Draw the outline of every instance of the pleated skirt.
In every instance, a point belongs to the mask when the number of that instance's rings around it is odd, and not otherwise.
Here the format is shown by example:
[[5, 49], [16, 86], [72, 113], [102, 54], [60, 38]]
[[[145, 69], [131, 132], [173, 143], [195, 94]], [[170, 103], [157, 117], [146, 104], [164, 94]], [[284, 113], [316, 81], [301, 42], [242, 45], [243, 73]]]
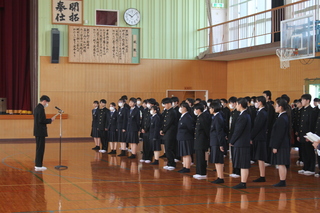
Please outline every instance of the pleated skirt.
[[111, 142], [117, 142], [118, 140], [118, 135], [117, 131], [109, 131], [108, 134], [108, 141]]
[[178, 152], [179, 156], [185, 156], [189, 155], [194, 154], [194, 140], [187, 140], [183, 141], [178, 141]]
[[161, 139], [156, 139], [158, 140], [149, 140], [152, 141], [153, 145], [153, 151], [161, 151]]
[[139, 137], [138, 132], [127, 132], [126, 139], [126, 143], [134, 143], [138, 144], [139, 142]]
[[98, 138], [99, 137], [99, 133], [96, 127], [92, 127], [91, 133], [91, 137], [95, 137]]
[[290, 148], [286, 148], [282, 149], [278, 149], [276, 154], [275, 155], [272, 151], [271, 156], [271, 164], [274, 165], [290, 165]]
[[237, 147], [234, 147], [233, 152], [233, 160], [232, 158], [233, 166], [234, 168], [247, 169], [249, 169], [251, 167], [250, 160], [251, 157], [250, 152], [250, 147], [241, 148]]
[[256, 160], [267, 161], [267, 142], [262, 140], [256, 140], [258, 141], [253, 141], [253, 159]]
[[209, 162], [212, 163], [218, 163], [223, 164], [224, 162], [224, 152], [221, 152], [220, 147], [221, 146], [211, 146], [210, 149], [210, 155]]
[[118, 142], [124, 142], [122, 143], [126, 142], [126, 132], [119, 131], [117, 132], [118, 136], [117, 135]]

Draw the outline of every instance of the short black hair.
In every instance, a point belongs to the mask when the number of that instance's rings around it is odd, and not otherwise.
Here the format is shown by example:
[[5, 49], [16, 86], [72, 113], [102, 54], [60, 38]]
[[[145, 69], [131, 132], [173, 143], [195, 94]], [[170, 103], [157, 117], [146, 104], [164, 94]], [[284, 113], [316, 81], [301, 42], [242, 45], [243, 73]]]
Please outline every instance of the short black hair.
[[155, 105], [156, 101], [154, 98], [151, 98], [147, 100], [147, 104], [148, 103]]
[[223, 98], [219, 100], [223, 101], [221, 102], [227, 103], [229, 102], [225, 99]]
[[148, 101], [146, 98], [144, 101], [143, 99], [143, 103], [147, 104], [147, 100]]
[[204, 100], [203, 100], [198, 104], [202, 104], [204, 107], [204, 109], [207, 108], [207, 102]]
[[178, 102], [179, 104], [179, 98], [177, 97], [171, 97], [172, 102]]
[[142, 99], [139, 97], [136, 99], [141, 101]]
[[251, 99], [253, 102], [256, 102], [257, 97], [256, 96], [252, 96]]
[[272, 95], [272, 94], [270, 90], [267, 90], [263, 91], [263, 94], [266, 94], [266, 96], [269, 96], [270, 100]]
[[186, 100], [190, 103], [192, 104], [190, 105], [193, 105], [195, 101], [195, 100], [191, 98], [187, 98]]
[[40, 98], [40, 102], [45, 101], [50, 102], [50, 98], [46, 95], [42, 95]]
[[211, 103], [213, 100], [214, 99], [209, 99], [208, 98], [207, 103]]
[[156, 110], [154, 111], [159, 112], [159, 107], [155, 105], [150, 107], [152, 108], [150, 109]]
[[314, 98], [313, 102], [314, 101], [315, 102], [319, 102], [320, 100], [319, 98]]
[[260, 102], [264, 105], [262, 106], [266, 106], [266, 98], [263, 96], [258, 96], [257, 98], [256, 96], [256, 101], [259, 102]]
[[102, 99], [101, 98], [100, 103], [102, 103], [106, 104], [108, 102], [104, 99]]
[[215, 112], [219, 112], [221, 109], [221, 103], [216, 101], [214, 101], [210, 104], [210, 108], [215, 110], [213, 111]]
[[311, 101], [312, 98], [310, 94], [303, 94], [301, 97], [301, 99], [303, 99]]
[[117, 105], [113, 102], [112, 102], [109, 104], [115, 107]]
[[280, 97], [286, 100], [288, 104], [290, 101], [290, 97], [288, 95], [284, 94]]
[[237, 103], [241, 105], [242, 107], [246, 109], [248, 105], [247, 99], [243, 98], [239, 98], [238, 100], [237, 98]]
[[124, 101], [128, 100], [128, 99], [127, 95], [124, 95], [120, 98], [123, 99]]
[[131, 97], [129, 101], [130, 101], [136, 104], [137, 100], [136, 98], [132, 97]]
[[195, 100], [200, 102], [202, 100], [200, 98], [196, 98]]
[[96, 100], [92, 103], [96, 104], [99, 104], [99, 101]]
[[250, 102], [251, 100], [252, 99], [248, 96], [247, 96], [244, 98], [248, 101], [246, 102]]
[[237, 98], [234, 96], [233, 96], [229, 98], [228, 102], [231, 103], [236, 103], [237, 102]]
[[184, 102], [180, 104], [180, 107], [183, 107], [187, 109], [188, 112], [190, 109], [190, 107], [188, 103]]
[[172, 101], [171, 98], [167, 98], [169, 97], [162, 99], [162, 104], [166, 104], [170, 103], [171, 105]]
[[196, 110], [200, 109], [201, 112], [203, 112], [205, 107], [202, 103], [199, 103], [194, 105], [194, 109]]

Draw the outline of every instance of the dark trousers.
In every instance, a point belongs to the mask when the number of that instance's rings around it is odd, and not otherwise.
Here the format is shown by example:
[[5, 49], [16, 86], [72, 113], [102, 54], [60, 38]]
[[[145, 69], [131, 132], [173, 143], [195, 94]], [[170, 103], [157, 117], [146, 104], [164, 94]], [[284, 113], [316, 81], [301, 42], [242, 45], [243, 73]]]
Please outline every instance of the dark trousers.
[[43, 165], [43, 160], [45, 148], [45, 137], [35, 137], [36, 141], [36, 149], [35, 166], [38, 167], [42, 167]]
[[196, 158], [196, 174], [202, 175], [206, 175], [207, 169], [206, 171], [207, 165], [205, 158], [205, 152], [207, 151], [203, 150], [195, 150]]
[[303, 170], [308, 171], [314, 172], [315, 170], [315, 155], [314, 148], [310, 142], [303, 142], [302, 145], [303, 147], [302, 152], [303, 164], [304, 162]]
[[168, 160], [167, 165], [167, 166], [171, 166], [175, 167], [176, 165], [175, 160], [174, 162], [175, 156], [175, 149], [177, 141], [174, 139], [164, 139], [165, 148], [167, 160]]
[[[232, 174], [235, 174], [240, 175], [240, 170], [241, 172], [240, 168], [235, 168], [233, 164], [232, 167], [233, 165], [233, 170]], [[231, 146], [232, 158], [234, 154], [233, 155], [234, 151], [234, 148], [235, 147]]]
[[153, 140], [152, 142], [149, 138], [149, 133], [144, 133], [143, 136], [143, 154], [142, 159], [145, 160], [152, 160], [153, 154], [154, 153], [153, 150]]
[[267, 139], [267, 149], [266, 147], [267, 151], [267, 160], [265, 162], [270, 164], [271, 160], [271, 157], [273, 152], [272, 148], [269, 147], [270, 143], [271, 133], [271, 129], [269, 132], [268, 130]]
[[99, 133], [102, 146], [102, 150], [104, 150], [108, 151], [108, 139], [107, 135], [108, 137], [108, 132], [103, 130], [99, 130]]

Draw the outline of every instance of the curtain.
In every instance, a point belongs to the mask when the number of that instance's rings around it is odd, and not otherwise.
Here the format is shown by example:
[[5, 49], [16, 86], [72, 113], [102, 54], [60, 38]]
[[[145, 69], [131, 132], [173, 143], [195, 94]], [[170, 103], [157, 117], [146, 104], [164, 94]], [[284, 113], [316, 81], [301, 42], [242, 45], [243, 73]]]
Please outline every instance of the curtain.
[[0, 53], [0, 78], [1, 76], [0, 85], [0, 96], [7, 98], [7, 113], [14, 114], [12, 113], [25, 114], [31, 114], [31, 96], [30, 73], [30, 47], [29, 43], [30, 37], [30, 27], [29, 0], [0, 0], [0, 44], [1, 48]]

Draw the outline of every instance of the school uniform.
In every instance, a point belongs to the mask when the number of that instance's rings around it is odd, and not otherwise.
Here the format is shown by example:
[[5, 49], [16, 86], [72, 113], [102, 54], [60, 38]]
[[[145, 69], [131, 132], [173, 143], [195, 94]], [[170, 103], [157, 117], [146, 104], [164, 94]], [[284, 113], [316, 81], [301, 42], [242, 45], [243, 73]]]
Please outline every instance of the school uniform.
[[[179, 106], [175, 106], [174, 108], [173, 106], [174, 111], [176, 114], [176, 127], [178, 127], [178, 123], [181, 116], [181, 112], [180, 114], [179, 109], [180, 107]], [[180, 157], [179, 152], [178, 141], [176, 141], [175, 154], [175, 159], [181, 160], [181, 155]]]
[[179, 120], [177, 132], [177, 137], [179, 152], [179, 156], [183, 156], [192, 155], [194, 152], [194, 122], [193, 117], [189, 114], [191, 113], [185, 112], [187, 113], [182, 114]]
[[153, 148], [152, 139], [150, 142], [149, 138], [150, 124], [150, 119], [151, 117], [150, 110], [147, 108], [142, 111], [141, 129], [144, 129], [145, 132], [143, 134], [143, 154], [142, 159], [145, 160], [152, 160], [153, 154]]
[[277, 149], [277, 153], [272, 153], [271, 156], [271, 164], [274, 165], [290, 165], [290, 146], [291, 148], [290, 141], [290, 125], [288, 116], [286, 112], [282, 112], [284, 113], [280, 113], [273, 126], [273, 127], [270, 140], [270, 148], [273, 149]]
[[161, 143], [160, 130], [161, 126], [160, 117], [157, 113], [150, 118], [149, 139], [149, 141], [153, 142], [152, 143], [152, 147], [153, 151], [161, 151]]
[[226, 124], [225, 129], [225, 134], [228, 134], [229, 128], [230, 115], [231, 113], [229, 108], [227, 107], [223, 107], [222, 110]]
[[110, 119], [108, 129], [108, 141], [111, 142], [117, 142], [118, 140], [117, 123], [118, 112], [116, 110], [113, 112], [110, 111]]
[[98, 119], [97, 112], [98, 108], [94, 108], [96, 109], [92, 109], [92, 122], [91, 137], [93, 137], [98, 138], [99, 137], [98, 128]]
[[307, 107], [303, 107], [303, 108], [300, 115], [300, 117], [299, 138], [301, 143], [302, 152], [303, 164], [304, 162], [303, 170], [305, 171], [309, 171], [314, 172], [315, 170], [315, 157], [314, 148], [311, 143], [305, 140], [304, 136], [309, 132], [314, 132], [315, 128], [316, 120], [317, 117], [314, 115], [314, 111], [313, 109], [310, 105]]
[[[235, 109], [230, 113], [229, 127], [228, 138], [228, 143], [230, 143], [234, 130], [236, 122], [236, 121], [238, 118], [240, 114], [240, 112]], [[234, 165], [234, 164], [232, 164], [233, 168], [233, 169], [232, 173], [235, 174], [240, 175], [240, 170], [239, 168], [235, 168]], [[235, 147], [231, 146], [231, 151], [230, 149], [232, 158], [233, 159], [232, 153], [234, 152], [234, 148]]]
[[257, 111], [255, 118], [254, 125], [251, 131], [251, 137], [253, 148], [253, 159], [256, 160], [266, 161], [267, 159], [267, 112], [265, 108], [262, 108]]
[[164, 135], [162, 139], [165, 145], [166, 155], [168, 162], [167, 161], [167, 166], [171, 166], [175, 168], [176, 164], [174, 160], [175, 158], [175, 149], [177, 141], [176, 136], [177, 132], [176, 115], [173, 108], [171, 108], [167, 110], [164, 110], [163, 115], [163, 121], [161, 129]]
[[122, 131], [127, 129], [128, 115], [128, 109], [124, 107], [123, 107], [121, 108], [120, 108], [117, 114], [117, 129], [118, 137], [117, 135], [118, 142], [126, 142], [126, 132], [124, 132]]
[[218, 112], [216, 115], [212, 116], [212, 118], [210, 130], [210, 163], [216, 163], [223, 164], [224, 162], [224, 154], [225, 153], [220, 150], [220, 146], [225, 147], [226, 142], [225, 137], [224, 126], [224, 119], [222, 114]]
[[196, 156], [196, 174], [202, 175], [206, 175], [206, 170], [207, 164], [205, 158], [205, 153], [208, 149], [210, 144], [209, 143], [210, 130], [211, 116], [207, 116], [207, 114], [205, 113], [201, 113], [197, 118], [195, 129], [194, 138], [194, 148]]
[[36, 141], [36, 147], [35, 166], [38, 167], [42, 167], [45, 148], [45, 139], [48, 135], [47, 130], [47, 124], [51, 124], [52, 120], [50, 119], [46, 119], [46, 115], [45, 113], [44, 106], [43, 105], [39, 103], [34, 110], [34, 134]]
[[127, 132], [127, 136], [126, 141], [128, 143], [134, 143], [138, 144], [139, 142], [138, 131], [139, 133], [140, 127], [140, 110], [136, 107], [132, 108], [130, 108], [130, 110], [128, 112]]
[[[318, 112], [316, 123], [315, 132], [315, 135], [316, 133], [319, 137], [320, 135], [320, 112]], [[320, 157], [318, 154], [317, 156], [318, 162], [318, 167], [320, 171]], [[318, 149], [320, 149], [320, 145], [319, 144]]]
[[270, 163], [272, 151], [270, 148], [270, 139], [273, 126], [274, 123], [276, 118], [277, 118], [274, 107], [270, 101], [268, 101], [266, 105], [267, 115], [268, 115], [267, 122], [267, 161], [265, 162]]
[[[298, 161], [302, 161], [303, 163], [302, 151], [303, 147], [302, 149], [302, 143], [296, 139], [299, 137], [300, 122], [301, 112], [303, 108], [302, 106], [302, 108], [298, 109], [300, 108], [294, 108], [296, 109], [294, 115], [293, 129], [295, 134], [294, 135], [296, 141], [295, 145], [299, 148], [298, 155], [299, 153], [299, 157]], [[297, 136], [296, 134], [297, 132]]]
[[232, 161], [235, 168], [246, 169], [250, 168], [250, 144], [251, 120], [250, 116], [245, 110], [240, 113], [235, 125], [233, 134], [230, 141], [234, 148]]
[[98, 129], [99, 135], [102, 145], [102, 150], [108, 150], [108, 133], [106, 129], [108, 129], [110, 120], [110, 110], [106, 108], [96, 110], [98, 111]]

